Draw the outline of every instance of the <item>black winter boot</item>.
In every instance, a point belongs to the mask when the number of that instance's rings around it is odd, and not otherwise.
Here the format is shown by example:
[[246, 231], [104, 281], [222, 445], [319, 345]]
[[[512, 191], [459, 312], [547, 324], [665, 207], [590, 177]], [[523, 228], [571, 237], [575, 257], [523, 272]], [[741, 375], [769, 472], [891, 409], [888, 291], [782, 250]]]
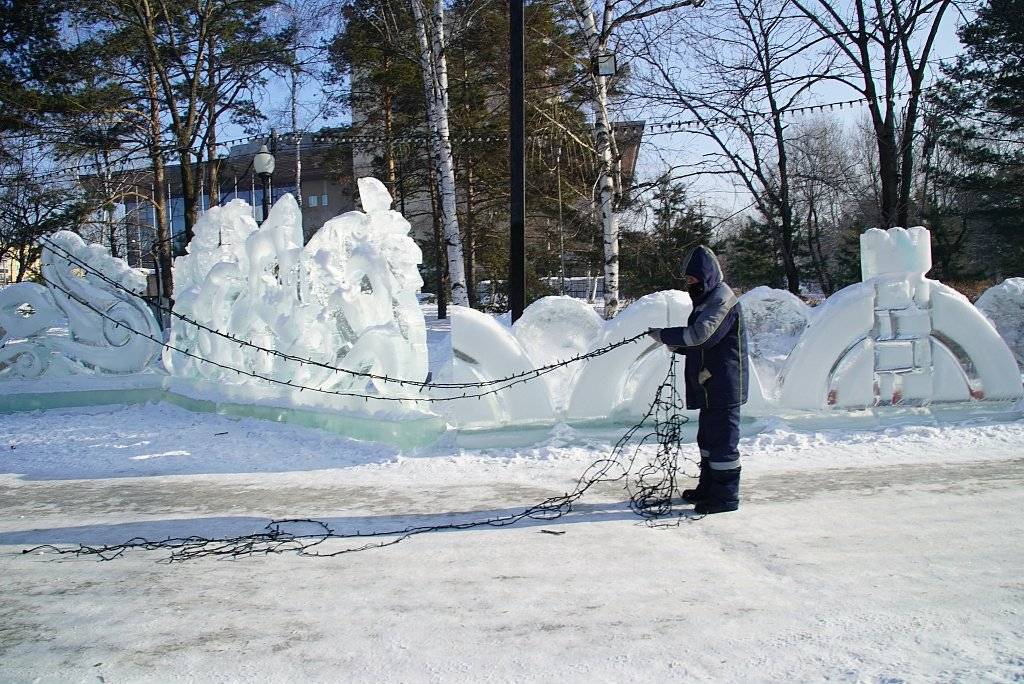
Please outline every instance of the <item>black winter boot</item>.
[[700, 468], [698, 480], [696, 488], [683, 490], [681, 493], [682, 500], [690, 504], [695, 504], [707, 498], [709, 485], [708, 478], [708, 473], [710, 469], [707, 458], [700, 458]]
[[741, 467], [729, 470], [715, 470], [708, 468], [709, 478], [709, 485], [708, 494], [706, 498], [697, 502], [693, 512], [698, 515], [706, 515], [738, 510], [739, 504], [739, 486]]

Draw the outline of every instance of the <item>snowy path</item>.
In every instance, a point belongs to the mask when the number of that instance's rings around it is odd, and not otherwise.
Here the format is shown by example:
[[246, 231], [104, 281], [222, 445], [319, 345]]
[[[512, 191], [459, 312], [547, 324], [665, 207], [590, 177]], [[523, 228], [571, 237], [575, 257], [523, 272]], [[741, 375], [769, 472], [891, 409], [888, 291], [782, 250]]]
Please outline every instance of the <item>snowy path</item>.
[[450, 511], [496, 511], [520, 508], [565, 489], [584, 466], [607, 450], [607, 439], [558, 427], [540, 446], [482, 451], [442, 445], [410, 454], [288, 426], [191, 414], [173, 407], [148, 406], [0, 416], [0, 681], [252, 680], [267, 681], [514, 681], [562, 678], [570, 681], [707, 680], [1012, 680], [1024, 677], [1024, 517], [1024, 421], [901, 426], [875, 430], [798, 431], [782, 423], [745, 439], [744, 504], [740, 512], [652, 530], [623, 510], [621, 491], [605, 484], [570, 518], [532, 526], [425, 535], [391, 548], [326, 560], [286, 556], [162, 565], [157, 554], [137, 553], [110, 563], [20, 555], [20, 549], [39, 543], [118, 542], [132, 536], [253, 531], [274, 515], [320, 516], [345, 529], [440, 518]]

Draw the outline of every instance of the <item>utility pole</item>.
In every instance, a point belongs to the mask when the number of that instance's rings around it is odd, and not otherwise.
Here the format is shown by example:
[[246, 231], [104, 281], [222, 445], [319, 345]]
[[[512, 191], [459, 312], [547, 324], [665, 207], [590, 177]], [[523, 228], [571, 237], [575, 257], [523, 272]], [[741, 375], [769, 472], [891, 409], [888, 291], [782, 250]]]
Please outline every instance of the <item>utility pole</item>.
[[509, 303], [513, 322], [521, 316], [525, 307], [525, 128], [524, 105], [524, 0], [510, 0], [510, 205], [510, 231]]

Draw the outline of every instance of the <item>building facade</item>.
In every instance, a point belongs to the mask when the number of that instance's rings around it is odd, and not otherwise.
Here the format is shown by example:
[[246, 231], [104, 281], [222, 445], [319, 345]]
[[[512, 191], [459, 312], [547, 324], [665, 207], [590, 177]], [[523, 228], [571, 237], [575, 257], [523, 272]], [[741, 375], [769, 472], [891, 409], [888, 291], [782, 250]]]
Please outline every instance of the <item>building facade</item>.
[[[351, 146], [332, 137], [338, 131], [321, 131], [315, 134], [304, 134], [299, 142], [289, 136], [267, 140], [266, 144], [274, 148], [275, 168], [271, 180], [271, 203], [288, 193], [296, 195], [297, 159], [301, 160], [301, 197], [296, 197], [302, 209], [304, 235], [307, 239], [330, 218], [355, 208], [355, 182], [353, 171]], [[117, 209], [108, 216], [100, 216], [94, 223], [99, 242], [106, 244], [113, 238], [118, 256], [124, 256], [132, 266], [152, 268], [153, 264], [151, 248], [156, 242], [156, 212], [153, 202], [153, 175], [148, 169], [119, 172], [107, 182], [113, 183], [122, 199]], [[208, 162], [197, 163], [192, 171], [202, 178], [201, 193], [197, 201], [200, 216], [217, 203], [240, 199], [251, 205], [254, 220], [263, 221], [263, 181], [252, 171], [253, 158], [265, 141], [261, 140], [231, 147], [227, 155], [218, 160], [218, 187], [214, 193], [208, 186]], [[175, 254], [184, 252], [185, 209], [179, 165], [169, 165], [165, 168], [166, 218], [171, 228]], [[82, 178], [85, 183], [99, 183], [97, 177]], [[112, 230], [103, 226], [107, 222], [118, 224]]]

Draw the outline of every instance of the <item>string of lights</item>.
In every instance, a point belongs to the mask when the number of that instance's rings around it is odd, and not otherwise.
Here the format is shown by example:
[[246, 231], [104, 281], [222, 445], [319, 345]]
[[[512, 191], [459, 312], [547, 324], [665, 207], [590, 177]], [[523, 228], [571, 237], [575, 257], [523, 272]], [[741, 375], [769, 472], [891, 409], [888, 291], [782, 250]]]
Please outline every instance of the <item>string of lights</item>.
[[[673, 353], [667, 373], [645, 415], [616, 442], [609, 455], [592, 462], [580, 475], [571, 491], [547, 499], [514, 513], [468, 520], [381, 530], [342, 532], [319, 520], [291, 518], [270, 521], [262, 531], [254, 534], [216, 538], [193, 536], [151, 540], [137, 537], [122, 543], [105, 545], [84, 545], [63, 547], [46, 544], [23, 550], [22, 554], [55, 553], [62, 556], [93, 557], [101, 561], [114, 560], [131, 551], [164, 551], [169, 554], [161, 562], [172, 563], [213, 557], [233, 559], [246, 556], [293, 552], [299, 555], [325, 558], [392, 546], [412, 537], [428, 533], [490, 527], [506, 527], [528, 520], [552, 521], [571, 513], [574, 506], [598, 483], [623, 482], [630, 510], [650, 523], [674, 518], [677, 524], [687, 512], [678, 510], [675, 496], [681, 476], [690, 477], [680, 468], [680, 462], [697, 463], [682, 453], [682, 428], [689, 420], [682, 413], [684, 404], [677, 388], [677, 360]], [[654, 447], [654, 455], [644, 463], [641, 452], [645, 446]], [[342, 549], [331, 548], [330, 542], [343, 543]]]
[[[506, 388], [521, 381], [532, 380], [569, 365], [600, 356], [620, 347], [641, 340], [646, 333], [641, 333], [541, 367], [496, 379], [469, 383], [449, 382], [431, 382], [398, 378], [345, 368], [267, 348], [229, 333], [218, 330], [184, 315], [161, 303], [155, 303], [158, 309], [187, 324], [241, 346], [270, 356], [351, 376], [421, 389], [466, 389], [499, 386]], [[47, 238], [43, 237], [39, 240], [45, 247], [75, 266], [95, 276], [116, 289], [149, 304], [154, 305], [142, 295], [112, 279]]]
[[[865, 97], [848, 100], [783, 109], [779, 113], [780, 117], [785, 118], [819, 112], [859, 108], [873, 101], [884, 101], [890, 99], [897, 101], [915, 94], [923, 94], [932, 87], [926, 87], [919, 90], [894, 93], [891, 98], [883, 95], [872, 98]], [[693, 119], [670, 121], [652, 121], [643, 123], [648, 136], [681, 132], [689, 129], [704, 128], [736, 120], [728, 117], [712, 117], [703, 119]], [[770, 119], [773, 115], [769, 112], [744, 113], [744, 117], [757, 119]]]
[[[314, 144], [386, 145], [423, 144], [439, 136], [439, 132], [414, 132], [391, 136], [336, 134], [304, 134]], [[705, 119], [657, 120], [634, 123], [618, 122], [612, 124], [616, 131], [626, 134], [638, 134], [645, 131], [648, 136], [677, 133], [727, 122], [727, 117], [713, 117]], [[891, 96], [881, 95], [874, 98], [865, 97], [785, 109], [781, 113], [782, 117], [798, 116], [811, 113], [856, 108], [873, 101], [897, 100], [931, 90], [932, 86], [918, 90], [895, 93]], [[508, 141], [508, 131], [480, 129], [457, 134], [448, 138], [453, 144], [488, 144]], [[0, 181], [7, 181], [17, 178], [39, 180], [62, 177], [72, 180], [70, 174], [97, 170], [97, 164], [94, 162], [64, 167], [58, 170], [40, 174], [4, 176]], [[143, 156], [129, 156], [110, 163], [111, 173], [149, 172], [148, 166], [131, 166], [140, 163], [152, 163], [148, 154]], [[217, 142], [218, 148], [265, 141], [271, 138], [271, 134], [258, 134]], [[527, 136], [527, 141], [554, 142], [565, 142], [565, 135], [558, 133], [546, 133]], [[771, 112], [755, 112], [746, 115], [754, 118], [771, 118]], [[294, 141], [296, 133], [280, 133], [279, 140]], [[205, 152], [205, 147], [188, 150], [194, 154]], [[176, 146], [167, 146], [163, 151], [179, 151]]]

